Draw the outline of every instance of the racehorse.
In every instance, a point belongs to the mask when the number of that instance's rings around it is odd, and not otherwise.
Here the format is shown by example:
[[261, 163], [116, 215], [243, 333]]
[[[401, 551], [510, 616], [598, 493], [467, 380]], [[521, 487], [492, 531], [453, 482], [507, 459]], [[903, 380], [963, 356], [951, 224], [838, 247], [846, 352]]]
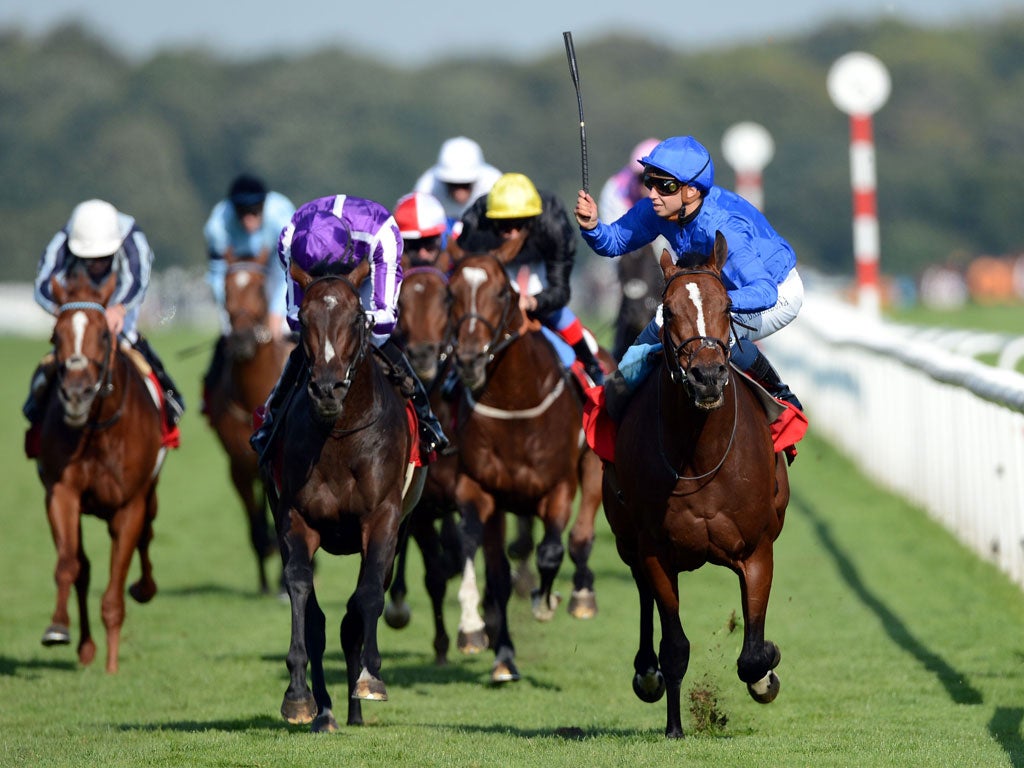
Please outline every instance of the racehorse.
[[209, 420], [228, 456], [230, 476], [247, 516], [250, 542], [256, 557], [260, 589], [264, 594], [269, 591], [265, 561], [277, 551], [276, 542], [270, 524], [266, 494], [257, 464], [257, 456], [248, 442], [253, 430], [253, 411], [264, 403], [277, 380], [290, 350], [290, 344], [274, 335], [269, 326], [269, 309], [265, 288], [266, 279], [265, 270], [269, 252], [264, 250], [257, 258], [244, 259], [235, 257], [230, 253], [226, 256], [225, 307], [231, 326], [230, 334], [223, 340], [226, 363], [219, 381], [213, 383], [207, 397]]
[[76, 591], [80, 626], [79, 659], [85, 666], [93, 661], [96, 649], [90, 630], [87, 603], [91, 566], [82, 544], [81, 516], [88, 513], [105, 521], [112, 541], [109, 582], [101, 600], [101, 614], [107, 637], [106, 672], [118, 672], [121, 628], [125, 617], [124, 587], [134, 551], [139, 551], [142, 577], [129, 587], [129, 595], [142, 604], [152, 599], [157, 591], [149, 555], [153, 521], [157, 513], [157, 482], [166, 450], [162, 445], [161, 414], [153, 393], [131, 359], [109, 329], [104, 309], [116, 286], [117, 275], [112, 273], [100, 286], [94, 286], [84, 269], [76, 268], [62, 285], [55, 277], [51, 282], [53, 295], [59, 306], [52, 339], [55, 348], [57, 397], [49, 396], [42, 425], [42, 448], [36, 464], [45, 490], [47, 513], [57, 552], [55, 579], [57, 586], [56, 610], [41, 640], [45, 646], [70, 643], [70, 624], [67, 605], [72, 585]]
[[[412, 615], [405, 599], [407, 592], [405, 573], [409, 538], [416, 541], [424, 560], [424, 580], [433, 610], [435, 663], [446, 665], [450, 639], [443, 620], [443, 606], [448, 580], [461, 573], [474, 582], [464, 586], [472, 596], [472, 611], [476, 611], [475, 571], [464, 569], [461, 542], [457, 531], [455, 487], [458, 458], [453, 449], [431, 462], [419, 502], [404, 521], [399, 541], [394, 575], [384, 615], [389, 627], [400, 629], [408, 625]], [[403, 348], [415, 372], [427, 389], [433, 410], [444, 426], [453, 446], [455, 438], [451, 427], [451, 405], [442, 395], [442, 387], [450, 368], [450, 359], [442, 349], [447, 338], [448, 294], [447, 259], [438, 265], [415, 265], [407, 256], [403, 258], [403, 278], [399, 301], [399, 317], [395, 337]], [[474, 631], [459, 633], [458, 644], [462, 652], [475, 653], [486, 647], [482, 621], [477, 616]]]
[[482, 541], [484, 552], [486, 582], [484, 611], [489, 639], [496, 656], [490, 679], [496, 684], [519, 679], [507, 618], [507, 605], [511, 590], [510, 568], [505, 549], [505, 510], [520, 516], [538, 516], [544, 524], [544, 536], [535, 553], [541, 583], [534, 595], [533, 612], [538, 619], [550, 619], [558, 602], [552, 586], [564, 555], [562, 535], [570, 520], [585, 448], [580, 441], [583, 402], [575, 384], [565, 372], [551, 343], [540, 333], [531, 331], [504, 267], [515, 256], [521, 243], [510, 241], [494, 252], [472, 255], [453, 250], [456, 263], [449, 280], [451, 349], [463, 393], [458, 412], [459, 471], [455, 494], [463, 522], [465, 555], [470, 563]]
[[[681, 738], [680, 689], [689, 662], [689, 643], [680, 622], [678, 574], [709, 563], [730, 568], [739, 576], [744, 620], [744, 635], [737, 673], [757, 702], [772, 702], [780, 689], [775, 669], [781, 657], [777, 646], [764, 638], [765, 620], [773, 574], [773, 544], [782, 528], [790, 493], [785, 459], [774, 451], [766, 415], [751, 382], [729, 366], [730, 302], [720, 275], [727, 253], [726, 242], [719, 232], [710, 262], [693, 268], [675, 267], [667, 249], [660, 260], [667, 285], [663, 297], [662, 362], [638, 388], [626, 410], [615, 440], [615, 463], [605, 466], [603, 503], [622, 560], [630, 567], [640, 599], [640, 640], [635, 660], [634, 692], [644, 701], [654, 702], [667, 692], [667, 737]], [[654, 652], [653, 606], [658, 605], [662, 636], [659, 654]]]
[[[302, 347], [306, 358], [305, 386], [296, 387], [282, 406], [275, 449], [266, 468], [284, 566], [284, 579], [291, 605], [291, 640], [287, 658], [290, 680], [280, 711], [290, 723], [311, 722], [313, 732], [337, 730], [324, 675], [325, 619], [314, 588], [312, 558], [319, 548], [336, 555], [360, 553], [361, 561], [358, 578], [341, 623], [341, 644], [345, 659], [349, 698], [347, 724], [362, 724], [361, 699], [387, 700], [386, 686], [380, 676], [381, 659], [377, 639], [377, 623], [384, 607], [384, 594], [391, 577], [399, 526], [403, 517], [419, 498], [426, 468], [409, 465], [414, 444], [404, 399], [389, 381], [371, 347], [371, 320], [361, 305], [358, 285], [368, 274], [368, 262], [364, 262], [347, 276], [326, 274], [314, 277], [292, 263], [291, 275], [305, 291], [299, 314]], [[306, 681], [306, 663], [310, 663], [312, 695]]]

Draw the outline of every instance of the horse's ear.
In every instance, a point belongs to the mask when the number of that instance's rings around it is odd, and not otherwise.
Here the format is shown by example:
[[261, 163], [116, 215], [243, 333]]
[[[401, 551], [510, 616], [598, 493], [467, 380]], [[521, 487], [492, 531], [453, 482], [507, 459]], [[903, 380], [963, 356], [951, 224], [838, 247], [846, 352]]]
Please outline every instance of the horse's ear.
[[676, 267], [673, 256], [669, 249], [663, 248], [660, 260], [660, 265], [663, 271], [666, 281], [670, 274], [676, 270]]
[[446, 274], [450, 273], [457, 258], [453, 254], [452, 247], [458, 248], [454, 241], [450, 241], [447, 248], [441, 252], [435, 262], [435, 267]]
[[50, 279], [50, 283], [51, 293], [57, 305], [59, 306], [67, 303], [68, 297], [68, 293], [65, 287], [55, 274]]
[[456, 239], [449, 239], [446, 249], [442, 256], [447, 254], [451, 264], [453, 264], [459, 261], [464, 257], [465, 253]]
[[257, 256], [252, 260], [261, 266], [265, 266], [268, 262], [270, 254], [270, 250], [267, 248], [263, 248]]
[[233, 247], [228, 247], [224, 254], [224, 260], [228, 267], [229, 267], [236, 263], [237, 261]]
[[304, 291], [314, 279], [294, 261], [291, 261], [289, 268], [289, 273], [292, 279], [296, 281]]
[[716, 269], [721, 272], [724, 267], [728, 254], [728, 247], [726, 239], [721, 230], [716, 232], [713, 256]]
[[117, 274], [112, 270], [100, 287], [98, 300], [103, 306], [107, 305], [116, 288], [117, 282]]
[[365, 259], [358, 264], [347, 276], [348, 279], [354, 286], [359, 287], [369, 274], [370, 268], [370, 259]]

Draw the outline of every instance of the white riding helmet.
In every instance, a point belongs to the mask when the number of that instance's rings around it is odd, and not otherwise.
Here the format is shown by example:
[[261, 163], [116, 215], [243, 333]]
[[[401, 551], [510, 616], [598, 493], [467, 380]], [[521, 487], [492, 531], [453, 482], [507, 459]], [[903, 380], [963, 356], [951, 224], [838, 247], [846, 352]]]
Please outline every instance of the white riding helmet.
[[74, 209], [69, 220], [67, 247], [74, 256], [87, 259], [105, 257], [116, 253], [124, 240], [119, 223], [119, 212], [111, 203], [98, 199], [91, 199], [78, 204]]
[[469, 184], [476, 182], [480, 175], [484, 160], [482, 151], [479, 145], [473, 140], [463, 136], [458, 136], [447, 140], [442, 144], [435, 169], [436, 178], [444, 183]]
[[414, 192], [404, 196], [397, 201], [394, 216], [403, 239], [418, 239], [432, 237], [442, 234], [448, 226], [443, 205], [431, 194], [420, 192]]

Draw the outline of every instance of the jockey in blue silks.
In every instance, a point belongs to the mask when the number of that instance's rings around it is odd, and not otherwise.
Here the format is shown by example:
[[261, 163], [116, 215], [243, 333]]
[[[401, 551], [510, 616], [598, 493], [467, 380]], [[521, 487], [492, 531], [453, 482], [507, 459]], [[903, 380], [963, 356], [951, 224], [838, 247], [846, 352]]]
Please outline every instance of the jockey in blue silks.
[[[583, 189], [578, 192], [575, 215], [585, 242], [599, 255], [614, 257], [636, 249], [664, 235], [675, 254], [676, 261], [697, 254], [712, 254], [716, 231], [721, 231], [728, 242], [728, 257], [721, 275], [732, 303], [735, 336], [731, 339], [731, 361], [777, 397], [802, 410], [801, 404], [754, 342], [784, 327], [796, 317], [803, 302], [803, 285], [796, 269], [796, 255], [787, 241], [778, 234], [756, 207], [738, 195], [714, 184], [714, 166], [708, 150], [691, 136], [667, 138], [638, 161], [643, 167], [642, 181], [649, 194], [612, 223], [600, 223], [594, 199]], [[650, 370], [652, 354], [660, 349], [659, 336], [661, 308], [623, 357], [619, 367], [631, 392]]]

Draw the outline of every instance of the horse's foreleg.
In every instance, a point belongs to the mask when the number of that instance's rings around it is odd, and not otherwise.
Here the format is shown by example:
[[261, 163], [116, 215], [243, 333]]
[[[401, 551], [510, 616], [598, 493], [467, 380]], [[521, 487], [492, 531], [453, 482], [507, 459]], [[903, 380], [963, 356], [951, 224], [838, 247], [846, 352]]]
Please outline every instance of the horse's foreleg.
[[145, 520], [138, 540], [137, 549], [140, 558], [141, 574], [140, 579], [131, 585], [128, 590], [133, 599], [140, 603], [147, 603], [154, 597], [157, 591], [157, 586], [153, 577], [153, 569], [149, 553], [149, 549], [153, 536], [153, 525], [157, 512], [157, 503], [156, 484], [154, 483], [147, 496]]
[[738, 677], [746, 683], [751, 696], [760, 703], [769, 703], [775, 699], [780, 689], [780, 681], [774, 670], [781, 658], [779, 649], [773, 642], [764, 640], [764, 632], [767, 609], [773, 576], [773, 546], [771, 541], [764, 540], [753, 555], [739, 565], [736, 570], [739, 576], [744, 617], [744, 633], [743, 646], [737, 664]]
[[434, 638], [435, 664], [446, 665], [450, 641], [444, 625], [443, 604], [447, 585], [448, 575], [444, 562], [444, 554], [440, 537], [432, 521], [424, 520], [422, 525], [418, 525], [413, 533], [423, 557], [424, 567], [424, 584], [431, 601], [434, 623]]
[[485, 568], [485, 584], [484, 609], [486, 628], [495, 652], [495, 659], [491, 675], [492, 684], [517, 681], [520, 676], [514, 662], [515, 650], [508, 627], [507, 608], [511, 593], [511, 572], [504, 545], [505, 514], [493, 514], [493, 507], [492, 512], [484, 522], [483, 541]]
[[244, 461], [233, 457], [230, 463], [230, 471], [232, 482], [241, 501], [246, 514], [250, 541], [256, 559], [259, 587], [262, 594], [269, 594], [269, 585], [266, 573], [266, 559], [275, 551], [267, 520], [266, 501], [262, 488], [258, 488], [253, 463], [248, 458]]
[[537, 579], [530, 566], [530, 557], [534, 550], [534, 543], [533, 528], [535, 520], [533, 516], [522, 516], [516, 515], [516, 538], [507, 545], [507, 553], [510, 560], [511, 574], [514, 589], [517, 595], [524, 597], [530, 597], [537, 587]]
[[[377, 634], [378, 622], [383, 611], [385, 586], [392, 573], [399, 522], [402, 517], [400, 499], [393, 504], [386, 504], [375, 512], [372, 524], [364, 524], [364, 552], [356, 589], [349, 602], [346, 618], [353, 613], [358, 616], [361, 634], [343, 629], [342, 636], [352, 699], [387, 700], [386, 687], [380, 673], [381, 663]], [[359, 669], [357, 678], [353, 681], [353, 671]]]
[[588, 567], [595, 536], [595, 523], [597, 512], [602, 500], [603, 466], [599, 457], [590, 450], [585, 450], [580, 461], [580, 500], [577, 515], [569, 534], [569, 555], [574, 564], [573, 589], [568, 607], [569, 614], [578, 619], [592, 618], [597, 612], [596, 597], [594, 593], [594, 572]]
[[554, 582], [564, 558], [564, 549], [562, 537], [572, 512], [572, 488], [563, 483], [539, 502], [537, 512], [544, 524], [544, 536], [536, 550], [536, 559], [540, 580], [539, 588], [532, 594], [532, 611], [535, 618], [541, 621], [548, 621], [553, 617], [561, 598], [554, 590]]
[[385, 606], [384, 617], [388, 626], [394, 629], [401, 629], [406, 627], [411, 619], [411, 611], [406, 601], [407, 589], [405, 572], [407, 555], [410, 536], [415, 534], [413, 529], [419, 527], [421, 517], [426, 516], [426, 510], [419, 508], [414, 508], [403, 520], [400, 525], [396, 553], [396, 561], [391, 585], [388, 594], [389, 600]]
[[658, 658], [654, 648], [653, 614], [654, 610], [654, 596], [643, 574], [634, 566], [631, 571], [638, 592], [639, 604], [639, 634], [638, 649], [634, 659], [634, 670], [633, 689], [636, 696], [646, 703], [653, 703], [661, 699], [665, 692], [665, 681], [659, 667]]
[[457, 594], [460, 606], [460, 618], [457, 639], [457, 645], [460, 651], [467, 654], [480, 653], [488, 647], [489, 639], [479, 610], [480, 596], [476, 575], [475, 559], [477, 550], [481, 546], [483, 533], [482, 526], [476, 517], [469, 518], [463, 515], [459, 528], [461, 543], [460, 549], [464, 554], [462, 565], [462, 580]]
[[107, 633], [107, 648], [106, 671], [110, 673], [118, 672], [120, 636], [125, 614], [125, 587], [132, 558], [138, 546], [146, 523], [147, 507], [147, 498], [136, 498], [118, 510], [110, 521], [108, 527], [112, 540], [109, 583], [101, 599], [101, 616]]
[[80, 519], [80, 503], [78, 497], [61, 486], [56, 486], [48, 490], [46, 504], [48, 518], [57, 556], [54, 578], [56, 586], [56, 601], [50, 624], [44, 632], [41, 641], [44, 646], [70, 644], [70, 621], [68, 605], [72, 584], [77, 589], [81, 636], [79, 651], [80, 660], [84, 664], [91, 662], [92, 658], [84, 659], [82, 655], [83, 645], [92, 642], [89, 634], [87, 609], [85, 601], [89, 582], [89, 564], [82, 549]]
[[[316, 714], [317, 707], [306, 681], [306, 667], [308, 660], [306, 641], [306, 615], [309, 599], [313, 586], [313, 571], [312, 560], [304, 538], [300, 534], [289, 532], [282, 537], [283, 578], [291, 606], [291, 637], [286, 662], [291, 678], [281, 706], [281, 713], [285, 720], [293, 724], [310, 723]], [[298, 513], [289, 509], [290, 517], [297, 517]]]
[[333, 714], [333, 703], [327, 689], [323, 661], [326, 650], [326, 618], [319, 604], [314, 586], [311, 584], [306, 604], [304, 628], [306, 650], [308, 655], [313, 697], [316, 703], [317, 714], [311, 725], [311, 731], [315, 733], [337, 731], [338, 725]]
[[654, 555], [648, 555], [644, 560], [643, 566], [654, 595], [659, 614], [662, 637], [659, 650], [659, 660], [666, 687], [666, 703], [667, 715], [665, 735], [669, 738], [683, 738], [680, 701], [682, 681], [687, 671], [690, 654], [690, 644], [683, 630], [679, 615], [678, 575], [669, 569]]

